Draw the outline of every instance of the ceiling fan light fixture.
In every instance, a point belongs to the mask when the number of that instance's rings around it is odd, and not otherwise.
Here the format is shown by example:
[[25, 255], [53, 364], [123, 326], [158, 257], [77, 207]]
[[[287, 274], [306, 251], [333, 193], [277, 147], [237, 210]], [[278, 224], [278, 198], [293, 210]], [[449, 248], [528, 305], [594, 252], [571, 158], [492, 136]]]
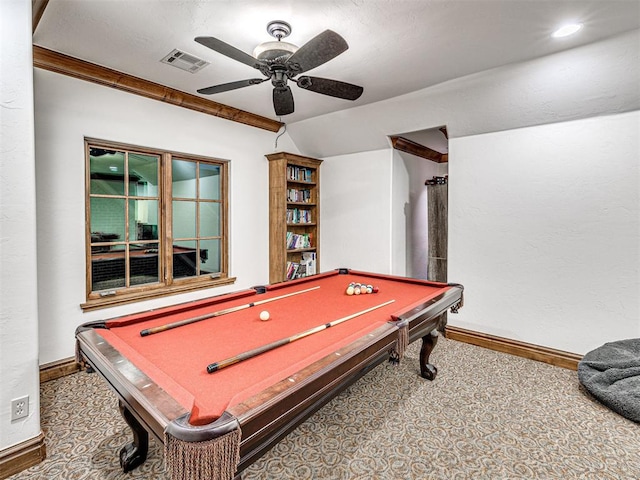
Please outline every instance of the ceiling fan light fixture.
[[282, 57], [284, 61], [299, 49], [291, 43], [280, 41], [290, 35], [292, 30], [290, 25], [286, 22], [281, 20], [275, 20], [268, 23], [266, 30], [272, 36], [278, 40], [274, 41], [265, 42], [259, 45], [254, 49], [253, 56], [259, 60], [268, 61], [273, 61]]
[[291, 43], [280, 41], [269, 41], [261, 44], [256, 47], [253, 52], [253, 56], [258, 59], [268, 61], [284, 56], [288, 57], [297, 51], [299, 47]]

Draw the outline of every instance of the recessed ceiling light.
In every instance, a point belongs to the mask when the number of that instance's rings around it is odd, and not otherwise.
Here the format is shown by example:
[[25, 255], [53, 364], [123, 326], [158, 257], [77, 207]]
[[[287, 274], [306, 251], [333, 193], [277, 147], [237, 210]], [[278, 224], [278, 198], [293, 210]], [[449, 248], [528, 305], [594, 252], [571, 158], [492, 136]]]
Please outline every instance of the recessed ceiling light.
[[582, 28], [583, 24], [568, 24], [561, 27], [555, 31], [552, 35], [555, 38], [559, 38], [568, 36], [573, 34], [577, 32]]

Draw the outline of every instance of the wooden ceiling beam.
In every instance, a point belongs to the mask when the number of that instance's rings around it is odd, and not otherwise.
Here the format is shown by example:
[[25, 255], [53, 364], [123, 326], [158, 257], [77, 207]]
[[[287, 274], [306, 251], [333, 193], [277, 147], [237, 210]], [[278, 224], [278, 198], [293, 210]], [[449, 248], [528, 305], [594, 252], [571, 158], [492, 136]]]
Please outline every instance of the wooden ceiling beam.
[[212, 101], [146, 80], [50, 50], [34, 45], [33, 50], [33, 61], [35, 67], [69, 76], [94, 83], [196, 111], [273, 132], [279, 131], [283, 124], [277, 121]]
[[433, 161], [439, 163], [444, 163], [448, 162], [448, 154], [443, 154], [432, 149], [412, 141], [400, 136], [390, 136], [391, 141], [394, 149]]

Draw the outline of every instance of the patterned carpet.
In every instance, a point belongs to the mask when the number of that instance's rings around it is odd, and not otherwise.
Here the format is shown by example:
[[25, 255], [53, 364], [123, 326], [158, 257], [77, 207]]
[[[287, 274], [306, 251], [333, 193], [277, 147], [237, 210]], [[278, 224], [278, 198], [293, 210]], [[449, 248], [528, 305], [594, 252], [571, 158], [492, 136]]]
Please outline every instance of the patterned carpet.
[[[397, 368], [387, 364], [379, 366], [322, 409], [243, 473], [243, 480], [330, 479], [334, 480], [511, 479], [640, 479], [640, 425], [615, 414], [592, 399], [579, 385], [575, 372], [441, 338], [431, 358], [440, 370], [434, 383], [420, 379], [418, 372], [419, 341], [411, 345], [403, 362]], [[119, 468], [118, 451], [129, 439], [129, 433], [118, 411], [116, 399], [98, 376], [82, 372], [42, 384], [42, 425], [46, 436], [47, 458], [44, 462], [9, 478], [13, 480], [55, 479], [75, 480], [126, 479], [164, 479], [162, 449], [152, 442], [148, 462], [133, 472], [124, 475]]]

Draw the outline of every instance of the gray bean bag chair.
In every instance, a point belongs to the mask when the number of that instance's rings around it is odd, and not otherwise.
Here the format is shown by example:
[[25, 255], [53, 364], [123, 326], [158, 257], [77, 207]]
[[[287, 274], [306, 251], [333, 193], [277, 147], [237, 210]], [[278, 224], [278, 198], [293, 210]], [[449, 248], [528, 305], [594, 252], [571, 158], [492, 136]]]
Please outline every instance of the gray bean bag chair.
[[640, 423], [640, 338], [638, 339], [630, 339], [607, 343], [585, 355], [578, 365], [578, 378], [581, 384], [599, 401], [617, 413], [629, 419]]

